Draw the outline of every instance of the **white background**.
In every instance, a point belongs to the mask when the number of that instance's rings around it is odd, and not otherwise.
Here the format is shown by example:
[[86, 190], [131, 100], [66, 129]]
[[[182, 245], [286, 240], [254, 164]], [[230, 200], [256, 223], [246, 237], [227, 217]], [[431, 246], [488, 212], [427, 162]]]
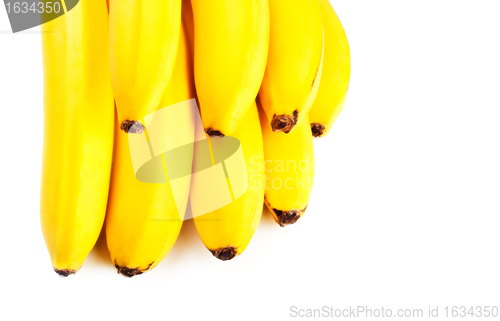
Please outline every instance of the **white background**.
[[55, 320], [168, 320], [240, 320], [271, 320], [290, 319], [290, 307], [306, 308], [368, 306], [372, 308], [424, 308], [440, 305], [442, 314], [446, 305], [500, 305], [500, 150], [500, 1], [444, 1], [332, 0], [333, 4], [347, 31], [352, 53], [352, 78], [347, 105], [328, 137], [315, 141], [317, 172], [307, 215], [295, 225], [280, 229], [266, 210], [253, 240], [243, 255], [229, 262], [217, 261], [204, 247], [191, 220], [186, 223], [174, 248], [155, 270], [131, 279], [118, 275], [111, 264], [102, 239], [77, 275], [66, 279], [58, 276], [52, 270], [39, 225], [39, 199], [42, 141], [42, 69], [39, 27], [19, 34], [11, 34], [5, 9], [0, 9], [0, 35], [1, 177], [0, 210], [1, 282], [0, 319], [11, 320], [31, 317]]

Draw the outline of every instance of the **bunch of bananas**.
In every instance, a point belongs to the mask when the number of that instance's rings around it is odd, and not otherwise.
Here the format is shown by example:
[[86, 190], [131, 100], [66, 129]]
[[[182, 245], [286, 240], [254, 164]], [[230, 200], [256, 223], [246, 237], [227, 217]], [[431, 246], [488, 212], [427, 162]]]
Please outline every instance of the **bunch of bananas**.
[[[218, 259], [229, 260], [242, 253], [248, 245], [260, 220], [264, 202], [280, 226], [291, 225], [304, 215], [310, 195], [314, 172], [313, 136], [318, 137], [328, 133], [344, 105], [350, 76], [350, 53], [344, 30], [328, 0], [185, 0], [151, 1], [86, 0], [66, 14], [42, 26], [44, 78], [44, 142], [41, 199], [41, 221], [43, 233], [55, 272], [64, 276], [77, 273], [97, 239], [104, 224], [111, 259], [120, 274], [131, 277], [153, 269], [171, 249], [180, 231], [190, 192], [189, 179], [173, 189], [171, 184], [149, 184], [136, 179], [130, 155], [128, 135], [148, 131], [143, 117], [165, 106], [196, 98], [207, 137], [214, 144], [226, 135], [239, 139], [243, 151], [249, 188], [229, 205], [193, 219], [204, 245]], [[168, 139], [173, 146], [191, 131], [179, 129]]]

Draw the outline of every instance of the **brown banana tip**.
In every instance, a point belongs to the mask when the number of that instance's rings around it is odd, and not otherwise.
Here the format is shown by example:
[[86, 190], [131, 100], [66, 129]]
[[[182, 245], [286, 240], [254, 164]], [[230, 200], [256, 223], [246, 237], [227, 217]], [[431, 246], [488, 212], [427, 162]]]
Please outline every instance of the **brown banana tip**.
[[120, 128], [120, 129], [126, 133], [136, 134], [140, 134], [144, 132], [145, 128], [144, 126], [141, 122], [132, 120], [126, 120], [121, 123]]
[[121, 274], [127, 277], [134, 277], [132, 276], [143, 274], [143, 272], [136, 268], [133, 268], [121, 267], [117, 265], [114, 266], [117, 268], [117, 273], [120, 274]]
[[286, 134], [290, 132], [295, 126], [297, 124], [298, 116], [298, 110], [293, 111], [293, 116], [282, 114], [284, 115], [274, 115], [270, 125], [274, 133], [275, 132], [283, 132]]
[[237, 254], [237, 250], [235, 247], [231, 246], [226, 246], [228, 247], [221, 248], [214, 251], [210, 250], [210, 251], [213, 255], [215, 257], [223, 261], [227, 261], [233, 259]]
[[61, 276], [66, 277], [70, 276], [68, 275], [72, 275], [76, 274], [77, 271], [76, 270], [72, 270], [66, 269], [62, 270], [54, 268], [54, 271]]
[[225, 136], [221, 131], [210, 128], [209, 128], [204, 131], [211, 137], [223, 137]]
[[325, 126], [319, 123], [311, 123], [311, 127], [312, 135], [315, 137], [320, 137], [324, 135], [326, 128], [325, 130]]
[[[304, 209], [300, 210], [292, 209], [294, 210], [284, 211], [273, 208], [268, 205], [272, 211], [275, 215], [275, 221], [282, 227], [284, 227], [295, 223], [302, 217], [305, 212], [307, 208], [307, 205]], [[266, 204], [268, 204], [267, 201]]]
[[275, 210], [278, 219], [277, 222], [281, 227], [283, 227], [296, 223], [300, 217], [299, 211], [295, 210], [291, 210], [286, 212], [278, 211], [280, 210]]

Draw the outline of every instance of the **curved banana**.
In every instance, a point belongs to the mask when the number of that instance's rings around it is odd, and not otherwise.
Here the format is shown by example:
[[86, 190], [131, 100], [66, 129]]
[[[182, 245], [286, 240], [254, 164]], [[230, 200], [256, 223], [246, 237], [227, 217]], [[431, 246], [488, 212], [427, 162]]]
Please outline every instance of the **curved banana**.
[[258, 93], [264, 73], [267, 59], [269, 40], [269, 11], [268, 0], [220, 0], [216, 1], [196, 0], [191, 0], [194, 19], [194, 34], [195, 80], [202, 118], [207, 133], [211, 136], [231, 135], [252, 105]]
[[[262, 214], [264, 194], [264, 157], [262, 136], [257, 108], [254, 101], [250, 109], [231, 136], [236, 138], [240, 141], [244, 156], [248, 182], [248, 188], [243, 195], [231, 203], [205, 215], [194, 217], [194, 221], [199, 234], [203, 242], [216, 258], [224, 261], [229, 260], [242, 253], [250, 241]], [[220, 137], [209, 137], [212, 146], [216, 144]]]
[[[181, 31], [181, 0], [155, 1], [138, 0], [130, 1], [118, 1], [110, 1], [110, 25], [109, 29], [110, 39], [110, 71], [120, 127], [126, 133], [136, 121], [156, 110], [161, 100], [166, 87], [172, 75]], [[143, 127], [135, 127], [139, 130], [143, 130]]]
[[260, 116], [263, 135], [265, 160], [266, 182], [265, 203], [271, 211], [276, 222], [282, 227], [294, 223], [303, 216], [307, 208], [313, 183], [314, 173], [314, 154], [312, 137], [307, 113], [304, 120], [297, 128], [294, 132], [287, 134], [280, 132], [273, 132], [270, 127], [264, 112], [260, 109]]
[[[114, 159], [110, 193], [106, 223], [106, 233], [108, 246], [112, 261], [117, 268], [119, 273], [131, 277], [150, 270], [156, 266], [167, 254], [175, 242], [180, 231], [189, 193], [190, 180], [184, 181], [173, 190], [170, 183], [165, 184], [140, 182], [135, 176], [129, 148], [128, 135], [117, 127]], [[170, 82], [167, 87], [159, 107], [164, 107], [193, 98], [195, 96], [192, 61], [189, 53], [187, 35], [183, 29], [174, 71]], [[169, 137], [167, 144], [175, 146], [177, 142], [185, 140], [186, 136], [194, 134], [194, 128], [187, 128], [179, 126], [168, 132], [175, 131], [177, 135]], [[189, 162], [192, 154], [183, 156], [182, 162]], [[182, 194], [176, 197], [174, 193]], [[176, 204], [177, 199], [183, 199]]]
[[42, 25], [42, 40], [44, 75], [44, 138], [41, 193], [41, 226], [54, 269], [59, 275], [67, 276], [77, 272], [97, 240], [105, 217], [111, 167], [113, 144], [113, 127], [114, 107], [111, 83], [109, 77], [108, 46], [108, 14], [105, 0], [89, 0], [82, 2], [67, 14]]
[[343, 27], [333, 8], [328, 0], [318, 0], [319, 2], [322, 14], [325, 39], [324, 58], [324, 63], [322, 75], [316, 99], [309, 113], [309, 119], [311, 123], [311, 129], [314, 137], [318, 137], [326, 135], [330, 130], [342, 110], [345, 103], [349, 84], [351, 67], [350, 60], [350, 53], [348, 41]]
[[292, 132], [307, 114], [316, 96], [321, 76], [322, 69], [323, 35], [321, 14], [317, 0], [269, 0], [271, 21], [270, 43], [268, 60], [265, 74], [259, 94], [261, 103], [273, 131]]

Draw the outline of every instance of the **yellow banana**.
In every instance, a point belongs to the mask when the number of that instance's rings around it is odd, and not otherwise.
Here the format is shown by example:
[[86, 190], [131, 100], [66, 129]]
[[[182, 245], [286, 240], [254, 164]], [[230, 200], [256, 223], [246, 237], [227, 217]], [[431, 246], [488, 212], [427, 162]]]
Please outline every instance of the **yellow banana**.
[[303, 216], [308, 205], [314, 177], [314, 154], [311, 131], [309, 125], [307, 113], [303, 122], [299, 124], [297, 128], [294, 132], [287, 134], [280, 132], [273, 132], [270, 127], [264, 112], [260, 109], [260, 116], [263, 135], [264, 145], [266, 180], [265, 203], [271, 211], [276, 222], [283, 227], [287, 225], [295, 223], [299, 218]]
[[[189, 193], [190, 180], [183, 181], [174, 192], [167, 179], [167, 184], [145, 183], [136, 179], [129, 149], [128, 135], [117, 127], [114, 160], [110, 194], [106, 224], [106, 232], [109, 251], [113, 262], [121, 274], [131, 277], [150, 270], [156, 266], [167, 254], [175, 242], [180, 231]], [[187, 35], [183, 28], [173, 75], [160, 104], [160, 108], [190, 99], [195, 96], [192, 60], [189, 54]], [[176, 142], [186, 140], [186, 135], [194, 134], [194, 128], [186, 128], [179, 126], [175, 128], [170, 128], [169, 132], [176, 132], [175, 136], [168, 136], [169, 145], [176, 146]], [[189, 162], [191, 154], [181, 158], [183, 162]], [[174, 193], [178, 193], [182, 195], [174, 198]], [[168, 126], [176, 126], [169, 122]], [[176, 203], [179, 198], [184, 200]]]
[[264, 74], [269, 42], [269, 11], [268, 0], [219, 0], [215, 1], [199, 0], [191, 0], [194, 20], [194, 34], [195, 80], [203, 122], [207, 133], [211, 136], [231, 135], [250, 108], [258, 93]]
[[348, 41], [343, 27], [333, 8], [328, 0], [318, 0], [320, 5], [322, 16], [325, 39], [324, 52], [324, 63], [322, 75], [316, 99], [309, 113], [309, 119], [311, 123], [311, 129], [314, 137], [318, 137], [326, 135], [330, 130], [342, 110], [345, 103], [350, 77], [350, 53]]
[[67, 276], [77, 272], [97, 240], [105, 217], [111, 167], [113, 144], [113, 126], [114, 108], [111, 82], [109, 77], [108, 42], [108, 14], [105, 0], [88, 0], [81, 3], [65, 15], [42, 25], [42, 40], [44, 75], [44, 141], [41, 192], [41, 226], [54, 269], [59, 275]]
[[[141, 118], [153, 112], [158, 106], [167, 85], [172, 75], [178, 46], [181, 26], [181, 0], [155, 1], [138, 0], [128, 1], [115, 0], [110, 2], [110, 70], [120, 127], [123, 131], [127, 132], [133, 124]], [[143, 127], [137, 126], [137, 130], [142, 131]]]
[[[262, 214], [263, 207], [263, 203], [261, 201], [261, 205], [259, 210], [257, 210], [259, 215], [255, 215], [254, 219], [251, 226], [250, 230], [242, 244], [238, 249], [238, 253], [242, 253], [245, 251], [254, 235], [257, 228], [260, 222]], [[263, 180], [262, 184], [263, 185], [265, 190], [265, 174], [262, 174]], [[255, 170], [259, 168], [256, 163], [253, 163], [253, 166], [255, 166]], [[252, 181], [252, 184], [255, 184], [254, 187], [258, 187], [257, 183], [254, 181]], [[255, 171], [251, 174], [255, 176]], [[262, 164], [262, 169], [263, 167], [263, 162]]]
[[[264, 158], [262, 137], [257, 108], [254, 102], [238, 127], [231, 136], [236, 138], [240, 141], [244, 156], [248, 182], [248, 189], [235, 201], [219, 209], [204, 215], [194, 217], [194, 221], [200, 236], [207, 249], [211, 251], [214, 256], [223, 261], [229, 260], [242, 253], [250, 241], [261, 217], [264, 194]], [[224, 139], [219, 137], [209, 137], [212, 146], [217, 145], [217, 140]]]
[[321, 14], [317, 0], [269, 0], [271, 27], [269, 53], [266, 70], [259, 95], [262, 106], [273, 131], [292, 132], [309, 111], [316, 96], [322, 69], [323, 36]]

